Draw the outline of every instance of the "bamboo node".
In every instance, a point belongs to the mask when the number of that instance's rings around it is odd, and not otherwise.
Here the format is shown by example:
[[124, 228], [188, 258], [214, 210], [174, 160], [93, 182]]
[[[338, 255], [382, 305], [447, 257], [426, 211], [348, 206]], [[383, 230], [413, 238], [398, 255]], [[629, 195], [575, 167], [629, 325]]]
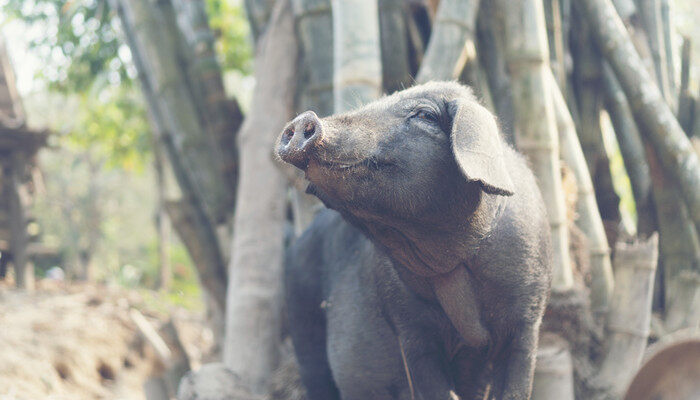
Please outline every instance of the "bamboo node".
[[608, 323], [608, 330], [614, 333], [620, 333], [642, 338], [646, 338], [649, 336], [650, 330], [649, 328], [641, 329], [637, 329], [626, 326], [624, 327], [620, 325], [613, 323]]

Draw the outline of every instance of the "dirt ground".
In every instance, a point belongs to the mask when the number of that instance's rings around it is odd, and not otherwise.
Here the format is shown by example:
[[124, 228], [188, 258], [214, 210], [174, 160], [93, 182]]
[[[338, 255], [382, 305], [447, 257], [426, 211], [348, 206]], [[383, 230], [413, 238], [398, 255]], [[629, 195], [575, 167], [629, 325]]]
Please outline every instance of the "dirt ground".
[[139, 309], [156, 329], [171, 316], [194, 368], [202, 357], [201, 351], [211, 346], [211, 332], [205, 328], [199, 316], [180, 310], [166, 315], [144, 309], [143, 300], [138, 293], [121, 289], [87, 284], [66, 286], [42, 282], [35, 293], [26, 293], [0, 285], [0, 400], [33, 399], [144, 399], [143, 385], [150, 376], [158, 374], [161, 367], [154, 352], [141, 336], [128, 314], [131, 307]]

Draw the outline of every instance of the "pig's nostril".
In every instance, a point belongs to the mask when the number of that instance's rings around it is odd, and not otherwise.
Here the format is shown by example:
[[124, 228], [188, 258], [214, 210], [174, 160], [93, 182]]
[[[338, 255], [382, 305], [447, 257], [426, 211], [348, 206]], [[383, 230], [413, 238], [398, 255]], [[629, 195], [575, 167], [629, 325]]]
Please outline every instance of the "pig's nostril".
[[287, 140], [291, 140], [294, 135], [294, 131], [291, 129], [287, 129], [284, 133], [284, 135]]
[[304, 137], [305, 139], [309, 139], [315, 133], [315, 129], [316, 127], [314, 123], [308, 123], [304, 128]]

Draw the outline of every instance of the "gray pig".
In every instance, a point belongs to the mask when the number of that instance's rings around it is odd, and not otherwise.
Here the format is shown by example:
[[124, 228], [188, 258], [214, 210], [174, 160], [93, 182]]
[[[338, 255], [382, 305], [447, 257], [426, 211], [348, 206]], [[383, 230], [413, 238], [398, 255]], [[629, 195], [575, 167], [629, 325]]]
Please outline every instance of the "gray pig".
[[296, 117], [283, 131], [277, 151], [281, 159], [303, 170], [309, 183], [308, 192], [318, 196], [331, 210], [321, 212], [307, 231], [288, 249], [285, 282], [290, 329], [302, 378], [311, 400], [452, 399], [455, 393], [462, 399], [488, 398], [525, 400], [530, 397], [539, 328], [551, 282], [551, 249], [549, 225], [538, 186], [524, 159], [503, 141], [493, 116], [479, 104], [468, 88], [452, 82], [433, 82], [396, 93], [351, 112], [320, 119], [310, 110]]

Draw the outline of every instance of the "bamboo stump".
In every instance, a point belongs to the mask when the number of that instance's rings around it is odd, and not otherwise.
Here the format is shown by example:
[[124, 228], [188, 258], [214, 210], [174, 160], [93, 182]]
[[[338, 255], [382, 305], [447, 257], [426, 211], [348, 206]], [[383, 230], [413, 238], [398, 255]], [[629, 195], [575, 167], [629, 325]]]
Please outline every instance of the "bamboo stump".
[[538, 351], [533, 384], [532, 400], [574, 400], [573, 362], [568, 343], [560, 337], [553, 334], [544, 334], [541, 339]]

